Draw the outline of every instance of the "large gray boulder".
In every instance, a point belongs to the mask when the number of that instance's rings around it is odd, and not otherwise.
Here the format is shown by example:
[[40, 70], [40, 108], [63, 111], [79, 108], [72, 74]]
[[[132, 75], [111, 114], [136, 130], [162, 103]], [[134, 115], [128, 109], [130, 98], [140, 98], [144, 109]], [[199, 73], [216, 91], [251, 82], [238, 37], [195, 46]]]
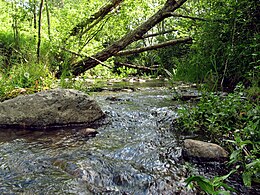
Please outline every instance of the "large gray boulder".
[[61, 126], [90, 124], [103, 116], [104, 114], [99, 106], [95, 101], [90, 99], [87, 94], [76, 90], [66, 89], [56, 89], [52, 90], [44, 91], [35, 94], [20, 96], [0, 103], [0, 127], [16, 127], [23, 128], [44, 129], [44, 128]]
[[217, 161], [226, 159], [228, 157], [228, 153], [225, 149], [220, 146], [216, 144], [206, 142], [190, 139], [185, 139], [184, 142], [183, 154], [185, 158], [192, 159], [196, 158], [194, 159]]

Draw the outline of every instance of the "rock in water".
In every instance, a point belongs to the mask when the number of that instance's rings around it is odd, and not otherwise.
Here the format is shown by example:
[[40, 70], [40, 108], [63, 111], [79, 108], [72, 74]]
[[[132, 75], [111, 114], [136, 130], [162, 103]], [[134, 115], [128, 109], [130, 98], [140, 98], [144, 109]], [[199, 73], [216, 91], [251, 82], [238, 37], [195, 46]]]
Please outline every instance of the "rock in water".
[[94, 137], [99, 133], [95, 130], [97, 129], [89, 128], [86, 128], [79, 130], [79, 132], [78, 132], [81, 137]]
[[56, 89], [52, 90], [44, 91], [35, 94], [20, 96], [0, 103], [0, 127], [17, 127], [21, 128], [44, 129], [50, 127], [73, 125], [89, 124], [102, 117], [104, 114], [99, 106], [95, 101], [90, 99], [87, 94], [76, 90], [66, 89]]
[[186, 139], [185, 141], [184, 139], [184, 146], [183, 153], [184, 157], [190, 159], [190, 158], [201, 159], [211, 160], [216, 161], [224, 159], [228, 157], [228, 152], [220, 146], [216, 144], [195, 140], [190, 139]]

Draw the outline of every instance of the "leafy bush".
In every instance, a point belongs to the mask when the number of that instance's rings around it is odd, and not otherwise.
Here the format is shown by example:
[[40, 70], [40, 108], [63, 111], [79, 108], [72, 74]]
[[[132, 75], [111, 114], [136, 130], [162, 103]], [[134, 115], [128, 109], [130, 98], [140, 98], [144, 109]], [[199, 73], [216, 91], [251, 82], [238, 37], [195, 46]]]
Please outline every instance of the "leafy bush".
[[208, 139], [215, 142], [222, 143], [220, 138], [229, 139], [233, 139], [235, 132], [239, 134], [243, 140], [249, 140], [256, 141], [260, 139], [260, 133], [259, 129], [260, 119], [259, 113], [260, 109], [260, 106], [251, 102], [244, 95], [238, 88], [235, 93], [231, 93], [226, 96], [216, 95], [213, 93], [204, 94], [199, 103], [195, 107], [191, 108], [183, 108], [179, 110], [180, 117], [177, 121], [178, 126], [182, 127], [182, 132], [189, 132], [201, 134], [205, 135], [206, 133]]
[[[246, 186], [251, 186], [252, 182], [260, 183], [260, 161], [259, 157], [260, 149], [260, 108], [259, 104], [252, 102], [247, 98], [245, 96], [244, 90], [242, 86], [238, 86], [233, 94], [232, 92], [226, 96], [216, 95], [212, 93], [204, 94], [202, 98], [198, 104], [192, 108], [183, 108], [179, 110], [180, 118], [177, 119], [176, 124], [177, 128], [183, 133], [195, 133], [203, 135], [207, 139], [220, 144], [229, 149], [231, 152], [229, 164], [231, 169], [236, 173], [242, 176], [243, 181]], [[210, 181], [202, 177], [191, 177], [188, 182], [196, 181], [202, 190], [207, 192], [208, 189], [213, 190], [215, 186], [213, 185], [215, 180]], [[215, 191], [211, 193], [209, 194], [216, 194]]]
[[233, 143], [234, 149], [230, 157], [229, 165], [236, 165], [235, 168], [236, 172], [237, 172], [242, 175], [242, 177], [243, 181], [246, 186], [251, 186], [252, 181], [259, 183], [260, 183], [260, 161], [259, 157], [260, 149], [260, 142], [258, 141], [253, 141], [247, 140], [243, 141], [239, 136], [237, 134], [234, 140], [230, 140], [231, 143]]

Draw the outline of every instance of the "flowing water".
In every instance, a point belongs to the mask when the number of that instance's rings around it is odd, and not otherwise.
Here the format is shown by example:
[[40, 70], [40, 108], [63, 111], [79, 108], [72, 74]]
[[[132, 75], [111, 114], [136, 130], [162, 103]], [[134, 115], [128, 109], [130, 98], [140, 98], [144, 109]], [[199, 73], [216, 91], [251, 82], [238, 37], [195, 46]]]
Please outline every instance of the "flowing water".
[[188, 191], [184, 181], [187, 176], [187, 169], [180, 160], [181, 150], [178, 140], [171, 130], [171, 122], [176, 116], [177, 105], [171, 100], [171, 92], [165, 87], [156, 87], [150, 88], [146, 87], [130, 92], [118, 92], [104, 91], [91, 95], [102, 107], [107, 116], [103, 125], [97, 128], [98, 134], [94, 137], [86, 137], [79, 133], [77, 128], [66, 128], [57, 130], [39, 131], [0, 130], [0, 194], [115, 194], [194, 194], [196, 192]]
[[0, 135], [0, 194], [89, 194], [94, 193], [107, 194], [156, 194], [161, 193], [170, 194], [185, 191], [185, 168], [177, 163], [180, 156], [180, 148], [174, 135], [169, 131], [171, 119], [176, 117], [176, 107], [172, 104], [170, 92], [164, 88], [145, 88], [132, 92], [100, 92], [91, 96], [100, 104], [107, 116], [106, 123], [96, 130], [100, 133], [95, 137], [85, 137], [77, 133], [77, 128], [45, 131], [29, 131], [1, 130]]

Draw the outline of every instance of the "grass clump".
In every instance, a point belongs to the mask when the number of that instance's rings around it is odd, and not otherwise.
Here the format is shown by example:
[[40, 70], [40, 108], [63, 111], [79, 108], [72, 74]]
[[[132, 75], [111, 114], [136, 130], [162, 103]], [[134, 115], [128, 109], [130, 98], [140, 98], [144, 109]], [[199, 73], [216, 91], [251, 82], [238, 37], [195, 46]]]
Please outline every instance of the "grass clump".
[[28, 94], [33, 93], [54, 87], [55, 83], [55, 79], [53, 74], [49, 71], [48, 67], [42, 64], [37, 64], [37, 66], [33, 64], [21, 64], [19, 65], [14, 65], [7, 71], [0, 73], [0, 101], [2, 101], [8, 99], [13, 98], [21, 94]]

